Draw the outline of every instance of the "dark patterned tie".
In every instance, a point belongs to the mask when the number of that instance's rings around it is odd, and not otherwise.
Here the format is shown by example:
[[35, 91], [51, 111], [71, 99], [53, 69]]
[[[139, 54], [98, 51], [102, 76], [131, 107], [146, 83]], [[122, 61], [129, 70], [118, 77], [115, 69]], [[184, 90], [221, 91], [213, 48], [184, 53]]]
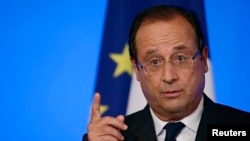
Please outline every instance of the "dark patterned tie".
[[176, 137], [183, 128], [184, 127], [186, 126], [181, 122], [177, 122], [175, 123], [167, 123], [164, 127], [165, 131], [166, 129], [166, 134], [165, 141], [176, 141], [175, 137], [176, 139]]

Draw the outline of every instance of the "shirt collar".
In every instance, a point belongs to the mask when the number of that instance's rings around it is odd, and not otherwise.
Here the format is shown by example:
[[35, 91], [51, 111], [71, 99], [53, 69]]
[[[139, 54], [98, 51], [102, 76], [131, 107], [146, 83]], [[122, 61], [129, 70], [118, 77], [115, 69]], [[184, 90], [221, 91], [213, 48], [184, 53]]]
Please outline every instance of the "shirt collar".
[[[195, 132], [197, 132], [198, 128], [199, 122], [196, 121], [200, 121], [203, 109], [204, 105], [203, 107], [204, 100], [203, 95], [201, 99], [201, 100], [198, 106], [195, 111], [188, 116], [184, 118], [181, 120], [180, 121], [184, 124], [185, 124], [186, 127]], [[163, 127], [167, 124], [167, 122], [160, 120], [154, 113], [151, 108], [150, 106], [150, 112], [152, 116], [155, 128], [155, 131], [157, 136], [161, 134], [162, 134], [163, 130], [162, 131]]]
[[201, 117], [204, 105], [203, 102], [204, 104], [204, 100], [203, 95], [201, 99], [201, 100], [198, 106], [195, 111], [188, 116], [182, 119], [181, 122], [183, 122], [187, 128], [191, 129], [192, 131], [197, 132]]

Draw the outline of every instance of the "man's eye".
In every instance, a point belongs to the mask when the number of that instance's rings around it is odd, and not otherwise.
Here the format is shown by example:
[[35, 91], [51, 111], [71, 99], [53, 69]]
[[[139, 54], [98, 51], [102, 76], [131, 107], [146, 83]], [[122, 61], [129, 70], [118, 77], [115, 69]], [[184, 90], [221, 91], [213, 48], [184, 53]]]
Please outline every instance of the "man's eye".
[[160, 61], [159, 63], [159, 60], [153, 60], [150, 62], [151, 66], [155, 66], [159, 65]]
[[176, 61], [181, 62], [186, 60], [186, 57], [184, 55], [180, 55], [176, 57]]

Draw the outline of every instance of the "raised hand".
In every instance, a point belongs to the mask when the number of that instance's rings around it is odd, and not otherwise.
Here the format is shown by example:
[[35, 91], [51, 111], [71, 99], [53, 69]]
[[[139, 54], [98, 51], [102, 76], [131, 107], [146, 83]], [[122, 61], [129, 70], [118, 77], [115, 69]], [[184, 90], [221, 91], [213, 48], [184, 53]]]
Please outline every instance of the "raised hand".
[[91, 114], [91, 118], [88, 127], [88, 141], [117, 141], [124, 140], [124, 138], [120, 132], [120, 130], [125, 130], [127, 129], [127, 125], [124, 122], [124, 116], [122, 115], [116, 116], [118, 117], [113, 117], [109, 116], [101, 117], [100, 109], [100, 105], [101, 97], [99, 93], [95, 93], [94, 99], [92, 105]]

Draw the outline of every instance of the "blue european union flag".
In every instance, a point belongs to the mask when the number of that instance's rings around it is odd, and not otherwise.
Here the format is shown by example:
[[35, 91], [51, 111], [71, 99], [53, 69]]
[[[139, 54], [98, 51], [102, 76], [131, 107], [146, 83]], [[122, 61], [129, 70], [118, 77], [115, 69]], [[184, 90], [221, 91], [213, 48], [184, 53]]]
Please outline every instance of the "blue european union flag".
[[[103, 115], [116, 116], [119, 114], [125, 114], [127, 106], [128, 99], [132, 74], [132, 66], [129, 59], [130, 59], [127, 42], [128, 38], [128, 34], [132, 21], [136, 15], [145, 8], [153, 5], [162, 4], [168, 4], [180, 6], [196, 11], [204, 27], [201, 28], [206, 29], [205, 25], [203, 0], [125, 0], [121, 1], [115, 0], [109, 0], [106, 16], [106, 20], [105, 25], [99, 64], [98, 73], [95, 90], [101, 93], [101, 111]], [[202, 32], [206, 33], [205, 30]]]

